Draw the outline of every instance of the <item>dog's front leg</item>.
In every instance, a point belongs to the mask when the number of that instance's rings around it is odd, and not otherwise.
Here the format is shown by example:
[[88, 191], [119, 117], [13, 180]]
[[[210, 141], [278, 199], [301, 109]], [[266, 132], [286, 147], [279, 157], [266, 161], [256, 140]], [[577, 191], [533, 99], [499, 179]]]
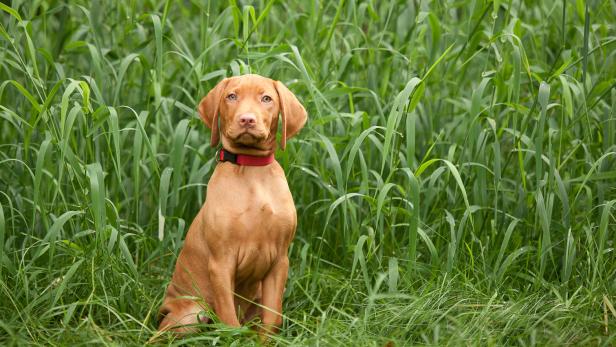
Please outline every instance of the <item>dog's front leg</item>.
[[235, 285], [234, 281], [235, 273], [235, 264], [230, 261], [216, 261], [211, 258], [208, 264], [208, 269], [213, 300], [214, 311], [222, 322], [230, 326], [239, 327], [240, 325], [236, 312], [234, 301], [234, 295]]
[[289, 264], [288, 257], [284, 255], [275, 263], [263, 281], [262, 294], [262, 302], [263, 306], [262, 313], [262, 321], [263, 327], [261, 332], [262, 336], [266, 333], [276, 333], [279, 327], [282, 323], [282, 302], [285, 285], [287, 280]]

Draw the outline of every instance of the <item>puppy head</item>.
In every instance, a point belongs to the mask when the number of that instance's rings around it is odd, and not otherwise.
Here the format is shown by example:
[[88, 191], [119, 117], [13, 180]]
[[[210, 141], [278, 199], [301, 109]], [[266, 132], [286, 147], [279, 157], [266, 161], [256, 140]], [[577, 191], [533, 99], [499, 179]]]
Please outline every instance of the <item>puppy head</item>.
[[258, 75], [245, 75], [223, 79], [202, 99], [199, 105], [199, 112], [203, 120], [212, 131], [211, 138], [211, 147], [217, 146], [221, 139], [221, 134], [223, 147], [233, 152], [258, 155], [272, 152], [276, 145], [275, 141], [278, 124], [278, 114], [282, 116], [282, 135], [281, 146], [283, 150], [286, 145], [286, 140], [296, 134], [304, 125], [307, 119], [307, 115], [305, 109], [297, 99], [281, 82], [272, 80]]

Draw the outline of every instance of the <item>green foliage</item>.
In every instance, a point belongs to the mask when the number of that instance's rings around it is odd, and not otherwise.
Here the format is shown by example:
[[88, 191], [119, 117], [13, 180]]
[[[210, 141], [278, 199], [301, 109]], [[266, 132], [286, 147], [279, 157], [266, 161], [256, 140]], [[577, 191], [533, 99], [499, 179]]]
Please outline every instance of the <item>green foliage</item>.
[[[156, 312], [188, 226], [204, 199], [205, 187], [215, 164], [206, 131], [194, 109], [201, 97], [223, 77], [253, 72], [283, 81], [303, 102], [310, 116], [306, 128], [276, 157], [285, 169], [299, 214], [299, 228], [290, 252], [292, 267], [286, 293], [284, 328], [272, 341], [281, 345], [420, 345], [564, 345], [612, 345], [616, 339], [616, 264], [614, 255], [616, 186], [616, 6], [613, 1], [373, 1], [363, 2], [241, 1], [27, 1], [13, 0], [10, 5], [0, 4], [0, 300], [0, 344], [144, 344], [156, 331]], [[164, 335], [161, 342], [176, 344], [258, 344], [252, 330], [213, 326], [181, 342]]]

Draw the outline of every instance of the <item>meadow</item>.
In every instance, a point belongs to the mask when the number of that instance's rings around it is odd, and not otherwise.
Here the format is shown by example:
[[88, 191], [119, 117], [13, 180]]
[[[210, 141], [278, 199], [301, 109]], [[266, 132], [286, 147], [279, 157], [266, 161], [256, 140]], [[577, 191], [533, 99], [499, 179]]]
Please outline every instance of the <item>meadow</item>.
[[[299, 226], [290, 251], [291, 268], [285, 296], [283, 327], [271, 345], [339, 346], [480, 345], [553, 346], [571, 345], [610, 346], [616, 344], [616, 6], [613, 0], [575, 1], [478, 0], [408, 1], [175, 1], [171, 0], [89, 1], [0, 1], [0, 345], [144, 345], [156, 333], [156, 315], [187, 228], [203, 202], [207, 181], [216, 163], [208, 132], [195, 110], [200, 98], [225, 76], [258, 73], [284, 82], [301, 100], [309, 113], [308, 125], [275, 156], [285, 170], [298, 212]], [[250, 327], [236, 329], [214, 324], [182, 340], [166, 334], [154, 343], [177, 345], [260, 345]]]

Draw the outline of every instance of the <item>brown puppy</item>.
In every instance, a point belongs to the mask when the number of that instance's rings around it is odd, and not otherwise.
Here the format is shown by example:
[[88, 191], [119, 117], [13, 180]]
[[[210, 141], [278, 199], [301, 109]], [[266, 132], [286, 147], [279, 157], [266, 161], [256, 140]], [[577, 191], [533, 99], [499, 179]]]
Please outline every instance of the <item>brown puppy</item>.
[[[190, 227], [159, 313], [161, 318], [159, 330], [192, 331], [181, 325], [197, 323], [199, 312], [212, 308], [223, 323], [236, 327], [259, 315], [266, 332], [275, 332], [282, 322], [282, 301], [289, 265], [287, 251], [296, 229], [296, 210], [282, 167], [272, 158], [275, 150], [279, 113], [282, 119], [281, 149], [285, 149], [286, 141], [303, 127], [307, 119], [306, 111], [299, 101], [281, 82], [255, 75], [245, 75], [224, 79], [200, 101], [199, 110], [202, 120], [212, 129], [210, 146], [215, 147], [222, 139], [223, 153], [208, 183], [206, 200]], [[240, 164], [226, 161], [229, 157]]]

